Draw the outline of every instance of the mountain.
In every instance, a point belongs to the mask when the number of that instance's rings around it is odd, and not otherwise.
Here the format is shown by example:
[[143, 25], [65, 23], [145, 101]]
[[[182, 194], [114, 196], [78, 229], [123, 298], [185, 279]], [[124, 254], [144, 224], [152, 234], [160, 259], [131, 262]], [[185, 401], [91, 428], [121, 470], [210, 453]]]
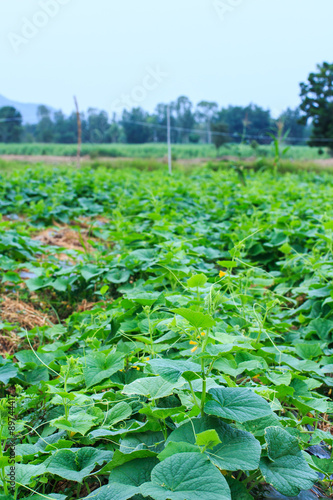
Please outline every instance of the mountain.
[[[8, 99], [0, 94], [0, 108], [6, 106], [11, 106], [17, 109], [22, 115], [23, 119], [23, 123], [28, 123], [33, 124], [38, 122], [37, 111], [39, 104], [25, 103], [21, 103]], [[55, 110], [48, 106], [48, 107], [53, 113]]]

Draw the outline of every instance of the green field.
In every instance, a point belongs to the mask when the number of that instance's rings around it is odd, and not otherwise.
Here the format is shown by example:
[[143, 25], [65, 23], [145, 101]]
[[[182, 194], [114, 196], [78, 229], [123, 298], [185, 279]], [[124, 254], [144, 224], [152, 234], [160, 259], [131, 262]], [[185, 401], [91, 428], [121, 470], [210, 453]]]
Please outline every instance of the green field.
[[[170, 177], [164, 169], [149, 171], [127, 168], [56, 168], [0, 162], [0, 271], [1, 279], [0, 434], [1, 438], [0, 479], [4, 493], [0, 500], [29, 499], [162, 500], [246, 500], [267, 498], [274, 488], [287, 497], [303, 498], [299, 492], [312, 489], [332, 495], [331, 475], [333, 358], [333, 177], [327, 173], [278, 173], [271, 170], [246, 171], [242, 180], [235, 170], [205, 167], [177, 170]], [[16, 488], [11, 494], [9, 481], [13, 427], [16, 440]], [[128, 152], [154, 148], [150, 146], [116, 146]], [[324, 459], [306, 451], [310, 445], [321, 447]], [[7, 397], [15, 401], [15, 422], [8, 409]], [[53, 155], [66, 151], [51, 145]]]
[[[106, 157], [157, 158], [164, 158], [167, 154], [167, 144], [152, 143], [154, 144], [82, 144], [82, 155], [88, 155]], [[17, 155], [41, 155], [64, 156], [75, 156], [77, 151], [77, 146], [72, 144], [67, 145], [59, 144], [42, 144], [38, 143], [18, 144], [0, 144], [0, 155], [8, 154]], [[172, 149], [174, 158], [179, 159], [204, 158], [216, 158], [216, 149], [213, 145], [203, 144], [173, 144]], [[254, 156], [274, 157], [273, 151], [270, 145], [259, 146], [256, 151], [249, 145], [230, 144], [226, 146], [221, 147], [219, 151], [219, 156], [237, 156], [243, 158]], [[307, 146], [292, 146], [286, 155], [286, 159], [300, 160], [301, 159], [310, 160], [327, 158], [329, 154], [325, 151], [320, 155], [317, 148], [311, 148]]]

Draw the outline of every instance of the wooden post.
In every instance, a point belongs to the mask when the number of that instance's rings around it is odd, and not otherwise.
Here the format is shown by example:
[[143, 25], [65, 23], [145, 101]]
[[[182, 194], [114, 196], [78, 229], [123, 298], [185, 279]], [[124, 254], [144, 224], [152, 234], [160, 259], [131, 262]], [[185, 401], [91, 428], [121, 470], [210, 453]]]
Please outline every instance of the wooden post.
[[167, 126], [168, 146], [168, 164], [169, 174], [172, 174], [172, 161], [171, 142], [171, 135], [170, 116], [170, 105], [168, 105], [167, 108]]
[[77, 158], [77, 167], [80, 168], [81, 151], [82, 137], [82, 130], [81, 119], [78, 104], [76, 96], [74, 96], [74, 100], [76, 109], [77, 121], [78, 135], [78, 139]]

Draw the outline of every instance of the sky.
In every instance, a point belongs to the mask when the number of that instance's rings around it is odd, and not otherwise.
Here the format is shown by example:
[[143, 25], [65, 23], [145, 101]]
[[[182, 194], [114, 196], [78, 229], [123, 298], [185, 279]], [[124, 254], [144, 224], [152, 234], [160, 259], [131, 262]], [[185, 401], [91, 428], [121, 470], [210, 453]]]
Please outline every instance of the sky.
[[195, 104], [202, 100], [216, 101], [220, 106], [256, 104], [272, 110], [273, 116], [277, 116], [282, 110], [299, 105], [299, 83], [306, 80], [309, 73], [315, 70], [316, 64], [333, 59], [331, 25], [333, 10], [333, 0], [213, 0], [79, 0], [0, 0], [0, 54], [1, 66], [0, 93], [10, 99], [21, 102], [44, 103], [69, 114], [73, 109], [73, 94], [77, 96], [81, 110], [93, 107], [119, 113], [125, 107], [140, 106], [151, 112], [159, 102], [171, 102], [181, 95], [187, 95]]

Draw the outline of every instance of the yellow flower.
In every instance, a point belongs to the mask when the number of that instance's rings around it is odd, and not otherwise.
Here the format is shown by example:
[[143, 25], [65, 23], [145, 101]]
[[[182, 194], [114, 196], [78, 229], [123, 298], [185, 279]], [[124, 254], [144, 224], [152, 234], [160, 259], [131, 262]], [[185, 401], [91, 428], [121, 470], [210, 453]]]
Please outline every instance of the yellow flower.
[[190, 345], [197, 345], [197, 342], [196, 342], [192, 340], [188, 343], [190, 343]]
[[191, 349], [192, 354], [193, 353], [198, 349], [198, 345], [197, 345]]
[[225, 276], [227, 274], [225, 272], [221, 271], [219, 273], [219, 277], [221, 278]]
[[205, 332], [201, 332], [201, 336], [205, 336]]
[[151, 359], [148, 357], [147, 356], [146, 361], [149, 361]]
[[140, 368], [137, 366], [133, 366], [132, 368], [137, 370], [140, 371]]

